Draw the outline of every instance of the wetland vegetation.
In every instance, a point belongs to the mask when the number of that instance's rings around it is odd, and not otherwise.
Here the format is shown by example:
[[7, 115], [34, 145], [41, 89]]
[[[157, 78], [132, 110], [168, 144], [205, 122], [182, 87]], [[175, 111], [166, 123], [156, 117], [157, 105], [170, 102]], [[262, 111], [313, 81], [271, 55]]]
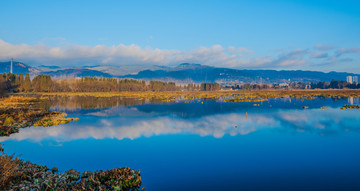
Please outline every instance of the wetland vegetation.
[[337, 99], [349, 97], [360, 97], [360, 90], [259, 90], [255, 91], [180, 91], [158, 92], [149, 91], [141, 92], [35, 92], [23, 94], [21, 93], [16, 95], [27, 95], [48, 96], [56, 96], [69, 97], [73, 96], [88, 97], [86, 96], [95, 97], [117, 97], [123, 99], [130, 99], [148, 101], [160, 101], [164, 102], [179, 101], [183, 100], [188, 101], [200, 99], [213, 99], [222, 101], [225, 100], [230, 102], [263, 101], [267, 99], [274, 98], [286, 98], [309, 99], [314, 99], [318, 97]]
[[31, 126], [41, 126], [46, 127], [54, 125], [64, 124], [74, 120], [80, 120], [77, 118], [66, 118], [66, 113], [57, 112], [51, 111], [44, 105], [44, 99], [39, 99], [27, 97], [17, 96], [10, 96], [12, 97], [0, 98], [0, 136], [7, 136], [14, 133], [18, 132], [20, 128], [23, 128]]
[[340, 108], [343, 109], [360, 109], [360, 105], [346, 105], [348, 104], [344, 105], [343, 107]]
[[[57, 167], [49, 168], [43, 165], [38, 165], [29, 161], [25, 161], [13, 155], [7, 155], [4, 151], [4, 149], [0, 143], [0, 190], [130, 190], [139, 190], [141, 187], [141, 182], [140, 171], [132, 170], [128, 167], [120, 168], [114, 168], [110, 170], [102, 171], [86, 171], [81, 173], [73, 169], [63, 172], [58, 172]], [[9, 96], [11, 97], [0, 98], [0, 136], [8, 136], [11, 134], [19, 132], [19, 129], [32, 126], [38, 126], [47, 127], [56, 125], [65, 124], [71, 121], [76, 121], [80, 119], [76, 118], [66, 118], [67, 114], [62, 112], [49, 111], [49, 100], [45, 97], [40, 98], [19, 96]]]
[[75, 170], [71, 169], [62, 173], [56, 167], [50, 168], [44, 165], [38, 165], [18, 158], [13, 155], [7, 155], [4, 150], [4, 149], [0, 143], [0, 190], [57, 190], [61, 191], [70, 190], [118, 190], [131, 191], [140, 190], [141, 186], [141, 182], [140, 171], [132, 170], [129, 168], [116, 168], [104, 171], [94, 171], [96, 172], [86, 171], [81, 173]]

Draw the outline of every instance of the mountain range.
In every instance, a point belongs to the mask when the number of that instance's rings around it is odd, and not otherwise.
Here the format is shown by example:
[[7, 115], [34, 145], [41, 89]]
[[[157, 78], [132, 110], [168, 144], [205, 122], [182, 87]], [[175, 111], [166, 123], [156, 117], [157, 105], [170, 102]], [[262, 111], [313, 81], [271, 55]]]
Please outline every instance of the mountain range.
[[[292, 81], [309, 82], [313, 82], [337, 80], [346, 80], [346, 76], [353, 76], [358, 74], [339, 72], [331, 72], [327, 73], [315, 71], [287, 70], [283, 70], [279, 71], [275, 70], [243, 70], [227, 68], [220, 68], [197, 64], [183, 63], [175, 67], [157, 66], [158, 65], [146, 66], [88, 66], [76, 68], [64, 68], [57, 66], [51, 66], [41, 65], [33, 67], [23, 63], [15, 61], [13, 65], [13, 72], [25, 74], [30, 72], [31, 76], [42, 74], [50, 75], [55, 78], [83, 77], [87, 76], [96, 77], [107, 77], [128, 78], [148, 80], [154, 80], [171, 81], [179, 83], [190, 83], [213, 82], [217, 82], [223, 84], [243, 83], [247, 82], [252, 83], [279, 83]], [[0, 72], [2, 73], [10, 71], [10, 62], [0, 62]]]

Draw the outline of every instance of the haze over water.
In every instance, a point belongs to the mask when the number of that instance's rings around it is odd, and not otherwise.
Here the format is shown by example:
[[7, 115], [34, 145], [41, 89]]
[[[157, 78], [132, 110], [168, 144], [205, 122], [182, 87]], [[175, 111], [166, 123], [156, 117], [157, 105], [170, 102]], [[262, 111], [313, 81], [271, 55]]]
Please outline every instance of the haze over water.
[[[15, 153], [27, 160], [50, 167], [57, 166], [61, 172], [73, 168], [80, 171], [93, 170], [102, 170], [128, 166], [133, 169], [140, 169], [143, 183], [147, 190], [358, 190], [360, 177], [360, 119], [359, 110], [339, 110], [345, 104], [359, 104], [359, 98], [349, 98], [336, 100], [328, 98], [305, 100], [283, 98], [260, 102], [260, 106], [254, 106], [254, 103], [232, 103], [213, 100], [194, 100], [187, 103], [183, 101], [166, 103], [116, 98], [70, 97], [65, 100], [61, 98], [51, 98], [47, 106], [52, 110], [65, 111], [69, 117], [77, 117], [81, 120], [64, 125], [48, 127], [30, 127], [8, 137], [1, 137], [0, 141], [5, 144], [8, 153]], [[320, 109], [321, 106], [328, 106], [328, 109]], [[309, 109], [302, 109], [302, 106], [309, 106]]]

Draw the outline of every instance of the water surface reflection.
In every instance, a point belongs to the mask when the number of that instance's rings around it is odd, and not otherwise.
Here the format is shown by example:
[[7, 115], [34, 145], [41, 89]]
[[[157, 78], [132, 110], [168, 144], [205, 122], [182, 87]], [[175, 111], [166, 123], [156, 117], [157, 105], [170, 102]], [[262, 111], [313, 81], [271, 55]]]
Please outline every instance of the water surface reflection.
[[[341, 106], [357, 100], [345, 99], [336, 100], [330, 99], [299, 100], [295, 99], [271, 99], [256, 106], [252, 103], [226, 103], [214, 100], [185, 102], [164, 103], [139, 100], [131, 100], [92, 98], [84, 100], [77, 98], [68, 98], [64, 100], [55, 97], [49, 104], [51, 109], [66, 111], [70, 117], [79, 117], [80, 120], [63, 125], [50, 127], [33, 127], [21, 129], [19, 133], [0, 139], [10, 151], [21, 154], [23, 158], [42, 164], [57, 166], [62, 170], [73, 168], [80, 170], [108, 169], [120, 166], [127, 166], [142, 170], [142, 177], [147, 190], [298, 190], [353, 190], [360, 188], [358, 181], [360, 177], [360, 153], [358, 147], [360, 143], [360, 119], [359, 110], [339, 110]], [[319, 109], [327, 105], [330, 109]], [[309, 106], [309, 109], [302, 109], [302, 106]]]
[[[40, 127], [34, 127], [22, 129], [20, 133], [5, 138], [1, 138], [2, 141], [11, 139], [18, 140], [30, 139], [35, 141], [39, 141], [50, 138], [59, 141], [70, 141], [76, 139], [96, 138], [95, 139], [115, 138], [120, 140], [126, 138], [133, 139], [138, 138], [143, 136], [147, 137], [159, 135], [176, 134], [193, 134], [201, 136], [211, 136], [220, 138], [227, 134], [232, 136], [247, 134], [265, 128], [271, 128], [277, 131], [288, 132], [299, 132], [315, 133], [321, 135], [328, 135], [351, 131], [354, 132], [360, 132], [360, 119], [357, 112], [351, 111], [340, 111], [336, 109], [323, 110], [317, 109], [303, 111], [299, 110], [288, 111], [286, 110], [277, 110], [266, 112], [253, 113], [249, 111], [247, 118], [245, 112], [239, 113], [217, 114], [191, 119], [185, 119], [175, 116], [162, 116], [162, 113], [145, 113], [140, 111], [135, 108], [120, 108], [115, 109], [111, 108], [103, 111], [90, 113], [82, 117], [80, 122], [71, 123], [67, 125], [55, 126], [46, 128]], [[109, 118], [108, 112], [111, 114]]]

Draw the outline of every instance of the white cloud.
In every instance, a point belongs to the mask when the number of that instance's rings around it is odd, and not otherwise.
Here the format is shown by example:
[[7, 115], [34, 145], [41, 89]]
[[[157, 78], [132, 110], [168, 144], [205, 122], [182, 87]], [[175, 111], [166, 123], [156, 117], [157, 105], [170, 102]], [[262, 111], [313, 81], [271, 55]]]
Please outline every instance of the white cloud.
[[308, 50], [299, 49], [295, 49], [295, 50], [281, 54], [275, 59], [267, 64], [267, 65], [272, 66], [295, 66], [307, 64], [307, 61], [305, 60], [305, 56], [310, 53], [309, 52]]
[[311, 54], [311, 58], [327, 58], [328, 56], [328, 54], [323, 52], [315, 52]]
[[350, 48], [342, 48], [337, 50], [336, 52], [337, 56], [341, 56], [342, 54], [353, 53], [360, 53], [360, 46], [356, 47]]
[[220, 45], [216, 45], [209, 47], [201, 47], [195, 50], [187, 51], [156, 49], [148, 47], [143, 48], [136, 45], [126, 45], [122, 44], [115, 46], [98, 45], [94, 47], [75, 45], [69, 46], [65, 48], [55, 47], [51, 47], [44, 45], [30, 45], [24, 44], [16, 45], [0, 40], [0, 59], [8, 59], [12, 57], [23, 60], [41, 63], [45, 62], [57, 64], [62, 63], [74, 64], [74, 63], [80, 63], [85, 65], [90, 63], [103, 64], [125, 65], [138, 64], [151, 64], [164, 65], [177, 64], [183, 62], [199, 63], [216, 66], [217, 65], [229, 66], [234, 60], [238, 60], [244, 56], [244, 54], [252, 54], [252, 51], [245, 48], [236, 48], [234, 47], [224, 48]]
[[[220, 45], [215, 45], [208, 47], [201, 47], [197, 49], [186, 51], [162, 49], [147, 47], [141, 47], [137, 45], [127, 45], [121, 44], [114, 46], [97, 45], [93, 47], [77, 45], [70, 45], [65, 47], [54, 47], [43, 45], [13, 44], [0, 40], [0, 60], [9, 60], [12, 56], [16, 60], [28, 63], [33, 63], [49, 65], [56, 65], [68, 67], [70, 66], [93, 65], [112, 65], [116, 66], [125, 65], [177, 65], [181, 63], [197, 63], [210, 66], [236, 68], [261, 68], [284, 69], [289, 69], [300, 66], [312, 66], [311, 59], [327, 58], [329, 53], [321, 52], [313, 52], [307, 49], [290, 49], [282, 51], [279, 55], [256, 56], [253, 51], [243, 47], [233, 47], [235, 46], [224, 47]], [[346, 49], [340, 49], [335, 52], [339, 55], [354, 52], [360, 52], [360, 47]], [[315, 48], [323, 50], [331, 49], [329, 45], [315, 45]]]
[[317, 44], [313, 47], [316, 49], [321, 50], [331, 50], [335, 48], [331, 45], [321, 44]]

